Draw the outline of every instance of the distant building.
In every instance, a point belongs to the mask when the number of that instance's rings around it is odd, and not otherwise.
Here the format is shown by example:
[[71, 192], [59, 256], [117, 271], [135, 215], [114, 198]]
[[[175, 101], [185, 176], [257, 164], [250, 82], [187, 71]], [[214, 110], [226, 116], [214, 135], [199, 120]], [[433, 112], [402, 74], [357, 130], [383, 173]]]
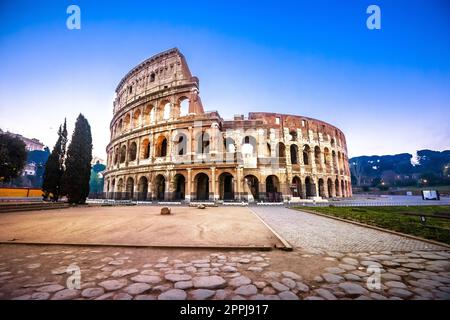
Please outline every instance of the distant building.
[[37, 139], [33, 138], [27, 138], [19, 134], [12, 133], [8, 131], [6, 132], [0, 129], [0, 133], [5, 133], [11, 136], [20, 138], [25, 144], [26, 148], [27, 151], [31, 151], [40, 150], [40, 151], [44, 150], [44, 144]]
[[26, 163], [22, 171], [22, 176], [27, 176], [27, 175], [31, 176], [35, 176], [36, 174], [36, 167], [37, 167], [36, 163], [32, 162], [27, 164]]

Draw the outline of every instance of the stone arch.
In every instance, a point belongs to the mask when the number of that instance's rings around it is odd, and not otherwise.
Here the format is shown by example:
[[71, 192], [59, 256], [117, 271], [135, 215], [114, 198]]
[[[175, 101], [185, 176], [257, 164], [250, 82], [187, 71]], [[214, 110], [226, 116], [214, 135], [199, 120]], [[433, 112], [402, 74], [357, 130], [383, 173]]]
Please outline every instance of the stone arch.
[[183, 200], [185, 199], [185, 195], [186, 179], [184, 175], [179, 173], [175, 175], [173, 179], [173, 188], [174, 192], [173, 197], [174, 200]]
[[141, 113], [140, 109], [138, 109], [134, 111], [133, 116], [133, 128], [137, 128], [140, 127]]
[[154, 155], [157, 157], [166, 157], [167, 155], [167, 146], [168, 148], [167, 138], [163, 135], [162, 135], [158, 137], [156, 141], [155, 150], [156, 154]]
[[118, 122], [117, 127], [117, 133], [121, 133], [123, 130], [123, 121], [121, 118]]
[[232, 174], [228, 172], [223, 172], [219, 177], [219, 196], [220, 200], [234, 200], [234, 178]]
[[321, 155], [321, 151], [319, 147], [320, 146], [316, 146], [314, 149], [314, 158], [316, 166], [321, 166], [321, 161], [320, 159]]
[[116, 199], [121, 200], [123, 198], [124, 194], [124, 183], [123, 178], [119, 178], [117, 185]]
[[123, 131], [127, 131], [130, 130], [131, 120], [130, 114], [128, 113], [124, 116], [123, 125]]
[[297, 141], [298, 137], [297, 135], [297, 131], [294, 129], [292, 129], [289, 134], [291, 137], [290, 141]]
[[181, 132], [175, 135], [173, 141], [174, 151], [174, 155], [180, 155], [178, 156], [185, 155], [186, 155], [188, 150], [188, 140], [187, 135]]
[[335, 146], [335, 141], [333, 137], [330, 142], [332, 148], [336, 147]]
[[246, 135], [242, 140], [241, 147], [241, 151], [242, 153], [255, 155], [257, 152], [257, 141], [255, 137], [251, 135]]
[[305, 180], [305, 188], [306, 196], [307, 198], [316, 196], [315, 195], [315, 186], [313, 181], [312, 178], [308, 177], [306, 177]]
[[201, 172], [196, 175], [194, 179], [196, 194], [196, 199], [199, 200], [209, 200], [209, 182], [210, 180], [208, 175], [202, 172]]
[[291, 164], [298, 164], [298, 149], [297, 145], [293, 144], [290, 147], [290, 156]]
[[128, 177], [126, 183], [126, 194], [125, 198], [128, 200], [132, 200], [134, 195], [134, 179], [132, 177]]
[[118, 165], [117, 164], [119, 160], [119, 156], [120, 152], [119, 151], [119, 147], [116, 147], [114, 153], [114, 165]]
[[346, 192], [344, 182], [344, 180], [341, 180], [341, 195], [342, 197], [346, 197]]
[[205, 131], [203, 131], [198, 134], [196, 139], [197, 143], [197, 150], [196, 150], [198, 154], [209, 154], [210, 146], [210, 138], [209, 134]]
[[254, 200], [259, 200], [259, 181], [257, 177], [253, 175], [247, 175], [244, 177], [245, 187], [246, 185], [246, 190], [248, 194], [248, 196], [252, 196]]
[[275, 175], [270, 175], [266, 177], [266, 195], [267, 201], [272, 202], [277, 202], [281, 201], [280, 185], [279, 178]]
[[329, 179], [331, 178], [327, 179], [327, 189], [328, 197], [330, 197], [330, 199], [333, 195], [333, 183], [331, 179]]
[[[149, 125], [154, 122], [154, 106], [151, 104], [149, 104], [145, 107], [144, 112], [143, 119], [144, 125]], [[152, 117], [152, 112], [153, 114], [153, 120]]]
[[149, 159], [150, 157], [150, 143], [148, 138], [146, 138], [142, 140], [140, 148], [140, 159]]
[[306, 165], [310, 165], [311, 163], [310, 159], [311, 147], [310, 149], [309, 145], [304, 145], [303, 150], [303, 164]]
[[183, 96], [178, 99], [178, 109], [179, 107], [178, 113], [180, 117], [186, 116], [189, 115], [189, 108], [190, 100], [188, 97], [184, 96]]
[[155, 178], [154, 189], [155, 187], [155, 196], [156, 200], [160, 201], [164, 201], [165, 197], [166, 189], [166, 179], [162, 174], [158, 174]]
[[286, 162], [286, 152], [284, 143], [280, 142], [277, 143], [276, 153], [277, 151], [276, 156], [277, 158], [279, 163], [281, 164], [285, 164]]
[[335, 183], [335, 193], [336, 197], [342, 196], [341, 195], [339, 188], [339, 181], [340, 180], [336, 179], [334, 185]]
[[132, 141], [129, 147], [129, 152], [128, 157], [129, 161], [135, 161], [137, 156], [137, 146], [136, 142]]
[[302, 197], [303, 195], [303, 187], [301, 181], [301, 180], [298, 176], [294, 176], [292, 180], [291, 192], [293, 197]]
[[236, 152], [236, 145], [234, 139], [230, 137], [226, 138], [225, 137], [223, 141], [224, 143], [225, 152], [234, 153]]
[[111, 199], [114, 199], [115, 197], [116, 190], [115, 189], [116, 180], [117, 179], [113, 178], [110, 186], [111, 189], [109, 191], [109, 197], [107, 198]]
[[324, 181], [321, 177], [318, 181], [318, 184], [319, 196], [323, 198], [326, 198], [325, 187]]
[[331, 154], [332, 156], [331, 155], [332, 161], [332, 165], [335, 172], [337, 172], [337, 165], [336, 152], [333, 150]]
[[120, 150], [120, 163], [124, 163], [126, 160], [126, 153], [127, 149], [125, 145], [122, 145], [121, 149]]
[[148, 180], [146, 176], [141, 176], [138, 181], [138, 191], [137, 200], [140, 201], [145, 201], [147, 200], [148, 192]]

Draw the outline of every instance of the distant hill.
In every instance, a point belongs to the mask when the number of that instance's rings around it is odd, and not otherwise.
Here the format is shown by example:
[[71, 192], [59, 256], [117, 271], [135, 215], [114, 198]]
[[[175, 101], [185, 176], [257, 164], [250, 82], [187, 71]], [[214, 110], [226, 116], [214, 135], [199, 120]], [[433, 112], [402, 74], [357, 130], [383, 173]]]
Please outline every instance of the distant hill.
[[360, 156], [349, 159], [349, 163], [352, 176], [352, 184], [356, 186], [369, 186], [373, 187], [380, 186], [425, 186], [450, 185], [450, 150], [441, 151], [425, 150], [417, 150], [417, 156], [414, 160], [412, 154], [406, 153], [393, 155], [371, 156]]

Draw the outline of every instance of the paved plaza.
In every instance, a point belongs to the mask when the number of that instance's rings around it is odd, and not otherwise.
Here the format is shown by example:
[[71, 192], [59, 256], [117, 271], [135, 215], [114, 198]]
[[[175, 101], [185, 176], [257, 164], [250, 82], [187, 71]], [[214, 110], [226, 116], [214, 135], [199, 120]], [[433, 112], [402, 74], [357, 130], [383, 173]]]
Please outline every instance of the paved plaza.
[[[274, 229], [294, 246], [294, 250], [290, 252], [280, 250], [262, 251], [253, 250], [187, 249], [167, 249], [103, 246], [81, 246], [0, 244], [0, 299], [39, 300], [77, 299], [148, 300], [183, 299], [222, 299], [245, 300], [249, 299], [322, 300], [349, 299], [403, 300], [418, 299], [450, 299], [450, 250], [437, 246], [327, 218], [283, 208], [251, 208]], [[81, 284], [75, 287], [70, 285], [77, 273]], [[240, 237], [237, 231], [233, 236]]]
[[381, 251], [385, 250], [398, 251], [428, 250], [432, 249], [437, 250], [445, 249], [443, 247], [377, 230], [363, 227], [310, 213], [295, 210], [282, 207], [252, 207], [252, 210], [256, 213], [277, 232], [295, 247], [321, 249], [348, 252]]

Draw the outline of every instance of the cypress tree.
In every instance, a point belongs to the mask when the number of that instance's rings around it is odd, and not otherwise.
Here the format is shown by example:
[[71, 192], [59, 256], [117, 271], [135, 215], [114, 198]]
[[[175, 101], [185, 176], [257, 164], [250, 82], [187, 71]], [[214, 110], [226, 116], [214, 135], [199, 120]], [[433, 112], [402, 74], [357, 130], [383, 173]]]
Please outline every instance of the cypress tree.
[[77, 119], [72, 137], [67, 153], [67, 157], [65, 161], [64, 184], [69, 203], [78, 204], [84, 204], [89, 193], [89, 182], [91, 169], [92, 153], [92, 139], [90, 125], [84, 116], [80, 114]]
[[48, 198], [50, 194], [53, 201], [57, 201], [62, 193], [62, 178], [64, 171], [64, 160], [65, 156], [67, 139], [67, 135], [66, 120], [65, 120], [63, 125], [59, 127], [58, 134], [58, 139], [46, 163], [43, 178], [42, 189], [44, 193], [43, 195], [44, 199]]

